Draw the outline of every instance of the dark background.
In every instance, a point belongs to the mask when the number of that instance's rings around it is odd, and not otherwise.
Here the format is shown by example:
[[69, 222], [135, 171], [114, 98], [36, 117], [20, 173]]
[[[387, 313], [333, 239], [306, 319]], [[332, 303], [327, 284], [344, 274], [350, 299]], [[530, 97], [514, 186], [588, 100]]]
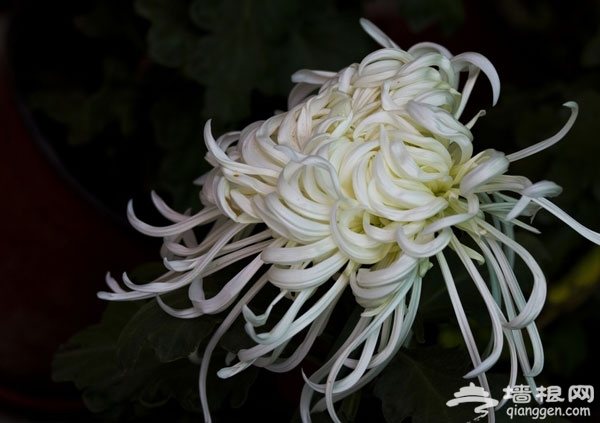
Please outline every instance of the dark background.
[[[476, 149], [492, 147], [510, 153], [552, 135], [566, 122], [567, 112], [560, 105], [572, 99], [580, 103], [581, 113], [570, 135], [552, 150], [515, 164], [510, 173], [527, 175], [531, 180], [551, 179], [566, 188], [557, 203], [586, 226], [599, 231], [600, 177], [598, 172], [600, 119], [600, 7], [596, 1], [517, 1], [480, 2], [473, 0], [329, 2], [321, 11], [317, 2], [304, 2], [292, 21], [289, 15], [261, 16], [271, 28], [239, 48], [229, 39], [205, 38], [207, 34], [225, 34], [220, 25], [244, 25], [243, 8], [232, 7], [226, 17], [211, 15], [212, 9], [196, 11], [195, 20], [186, 15], [188, 2], [178, 1], [162, 12], [156, 10], [161, 1], [30, 1], [0, 2], [3, 45], [0, 67], [0, 302], [0, 408], [10, 415], [39, 420], [85, 419], [85, 410], [73, 385], [52, 383], [50, 373], [53, 354], [71, 335], [97, 321], [105, 305], [95, 297], [108, 270], [116, 274], [158, 257], [157, 243], [133, 233], [124, 219], [126, 200], [133, 198], [142, 217], [155, 219], [147, 198], [154, 188], [179, 210], [197, 206], [197, 192], [190, 182], [204, 172], [201, 129], [206, 119], [213, 116], [217, 130], [231, 130], [285, 108], [285, 94], [291, 87], [288, 74], [300, 67], [336, 70], [360, 59], [375, 46], [362, 35], [357, 18], [362, 15], [374, 21], [403, 48], [423, 40], [439, 42], [454, 52], [480, 51], [497, 67], [503, 85], [499, 104], [491, 110], [489, 84], [482, 77], [465, 117], [483, 107], [489, 112], [474, 128]], [[525, 235], [519, 240], [533, 252], [549, 277], [549, 301], [539, 321], [547, 357], [544, 379], [555, 385], [596, 384], [598, 347], [592, 343], [598, 327], [600, 260], [597, 248], [546, 214], [540, 212], [535, 225], [543, 231], [539, 237]], [[315, 50], [289, 54], [293, 45], [315, 45]], [[261, 39], [273, 44], [262, 48]], [[195, 46], [207, 50], [194, 54]]]

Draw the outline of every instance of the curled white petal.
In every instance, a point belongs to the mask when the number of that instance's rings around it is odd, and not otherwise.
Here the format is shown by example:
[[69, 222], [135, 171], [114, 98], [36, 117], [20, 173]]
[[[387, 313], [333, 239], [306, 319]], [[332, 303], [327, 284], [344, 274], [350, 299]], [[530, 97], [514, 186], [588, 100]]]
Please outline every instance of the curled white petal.
[[360, 23], [363, 29], [377, 42], [382, 46], [390, 48], [395, 48], [399, 49], [399, 46], [377, 27], [368, 20], [364, 18], [360, 18]]
[[460, 184], [460, 190], [463, 195], [468, 195], [474, 193], [481, 186], [485, 184], [492, 179], [506, 172], [509, 166], [509, 162], [503, 153], [493, 150], [492, 150], [485, 153], [486, 159], [478, 165], [463, 178]]

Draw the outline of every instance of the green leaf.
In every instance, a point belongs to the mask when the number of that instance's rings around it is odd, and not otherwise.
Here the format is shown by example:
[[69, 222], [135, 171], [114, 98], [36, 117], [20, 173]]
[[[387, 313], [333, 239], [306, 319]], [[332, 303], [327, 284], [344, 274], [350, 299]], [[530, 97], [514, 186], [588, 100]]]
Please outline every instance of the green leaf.
[[158, 63], [167, 67], [181, 67], [185, 65], [188, 53], [196, 41], [193, 34], [183, 28], [178, 27], [174, 25], [163, 25], [155, 24], [149, 29], [147, 37], [149, 55]]
[[[291, 87], [290, 75], [299, 68], [322, 67], [338, 70], [363, 57], [366, 50], [366, 37], [358, 23], [360, 12], [357, 7], [351, 11], [340, 12], [331, 0], [323, 2], [293, 0], [284, 2], [273, 0], [254, 1], [248, 0], [198, 0], [173, 2], [172, 10], [166, 10], [168, 2], [164, 0], [138, 0], [135, 5], [138, 13], [152, 22], [148, 37], [148, 46], [151, 58], [165, 66], [178, 68], [184, 75], [205, 87], [203, 119], [213, 118], [217, 127], [228, 128], [248, 118], [255, 111], [251, 109], [251, 97], [256, 91], [266, 95], [286, 96]], [[257, 118], [265, 118], [274, 112], [270, 110]]]
[[[387, 422], [394, 423], [409, 421], [413, 423], [436, 423], [442, 421], [448, 423], [462, 423], [470, 421], [479, 416], [473, 409], [479, 404], [464, 403], [449, 407], [446, 402], [456, 397], [453, 395], [471, 382], [478, 386], [477, 380], [467, 380], [462, 377], [473, 367], [466, 351], [454, 348], [446, 349], [437, 346], [401, 350], [375, 383], [374, 394], [382, 400], [382, 410]], [[509, 401], [504, 407], [495, 412], [496, 422], [503, 423], [511, 421], [524, 423], [532, 420], [530, 416], [520, 417], [513, 408], [525, 407], [530, 408], [529, 413], [536, 413], [534, 409], [543, 407], [532, 400], [528, 404], [515, 404]], [[491, 390], [490, 396], [500, 401], [504, 394], [502, 390], [506, 385], [508, 375], [503, 374], [487, 374]], [[546, 420], [555, 423], [566, 422], [561, 418], [547, 415]], [[514, 415], [511, 417], [507, 412], [508, 407], [512, 409]]]
[[166, 95], [154, 104], [151, 111], [151, 120], [153, 125], [156, 142], [164, 151], [158, 174], [159, 187], [172, 195], [171, 206], [179, 210], [185, 210], [190, 207], [199, 208], [198, 186], [194, 185], [192, 181], [209, 170], [210, 166], [204, 159], [206, 152], [203, 136], [203, 132], [205, 121], [198, 119], [203, 106], [201, 97], [185, 95], [182, 86], [171, 95]]
[[101, 322], [75, 335], [56, 353], [52, 365], [52, 379], [57, 382], [73, 382], [78, 389], [82, 390], [83, 399], [87, 407], [94, 412], [101, 412], [111, 408], [115, 404], [128, 399], [144, 379], [138, 375], [153, 371], [153, 366], [136, 369], [136, 377], [132, 378], [118, 363], [116, 342], [123, 326], [139, 308], [140, 303], [110, 303], [103, 315]]
[[223, 0], [192, 0], [189, 9], [190, 20], [199, 28], [209, 31], [214, 31], [219, 28], [221, 22], [228, 17], [222, 14], [224, 7], [222, 7], [224, 2]]
[[416, 32], [420, 32], [432, 24], [439, 23], [443, 32], [448, 35], [454, 32], [464, 23], [465, 17], [464, 5], [462, 0], [396, 0], [401, 13], [411, 29]]
[[[244, 405], [252, 387], [253, 388], [261, 370], [256, 367], [251, 367], [227, 379], [222, 379], [216, 376], [218, 369], [224, 367], [225, 359], [224, 351], [220, 351], [212, 358], [208, 373], [207, 388], [208, 400], [214, 410], [223, 410], [222, 414], [227, 414], [227, 410], [232, 408], [238, 409]], [[252, 408], [252, 404], [248, 404], [248, 408]]]
[[[49, 88], [34, 92], [28, 95], [27, 101], [32, 110], [37, 111], [41, 111], [52, 119], [62, 124], [68, 125], [74, 125], [80, 117], [81, 111], [86, 103], [86, 95], [82, 90], [76, 89], [53, 89]], [[81, 142], [89, 141], [89, 137], [85, 137]], [[78, 144], [77, 140], [71, 144]]]
[[140, 360], [135, 367], [128, 369], [124, 369], [119, 365], [114, 351], [108, 351], [103, 360], [112, 363], [117, 363], [120, 373], [106, 374], [104, 378], [91, 385], [86, 387], [83, 391], [83, 400], [89, 410], [97, 413], [112, 410], [117, 410], [126, 409], [129, 403], [136, 400], [138, 393], [144, 386], [149, 378], [156, 373], [159, 368], [159, 364], [148, 351], [144, 356], [144, 359]]
[[154, 372], [149, 375], [148, 379], [144, 384], [139, 395], [139, 402], [145, 406], [152, 408], [162, 406], [170, 399], [177, 399], [181, 406], [186, 410], [198, 413], [201, 411], [198, 389], [198, 367], [187, 360], [178, 360], [158, 366]]
[[116, 342], [123, 327], [139, 308], [140, 303], [109, 303], [100, 323], [92, 326], [74, 336], [56, 352], [52, 365], [52, 377], [54, 381], [59, 382], [72, 381], [80, 389], [100, 382], [109, 377], [122, 373], [115, 360], [111, 360], [112, 356], [116, 357]]
[[600, 31], [593, 36], [593, 37], [589, 39], [584, 47], [581, 57], [582, 66], [590, 68], [596, 67], [600, 65]]
[[74, 23], [77, 29], [88, 37], [103, 40], [108, 40], [120, 43], [122, 47], [123, 42], [130, 42], [138, 48], [142, 48], [144, 43], [137, 28], [138, 21], [134, 18], [134, 14], [132, 6], [123, 2], [117, 1], [96, 1], [90, 11], [76, 17]]
[[[57, 352], [53, 364], [53, 380], [60, 382], [72, 382], [81, 390], [84, 402], [90, 411], [102, 414], [105, 419], [120, 421], [127, 419], [146, 421], [157, 413], [149, 413], [148, 409], [172, 408], [171, 400], [176, 401], [175, 414], [183, 418], [186, 412], [197, 414], [201, 412], [198, 389], [198, 377], [199, 367], [188, 359], [191, 352], [196, 352], [198, 345], [212, 330], [216, 320], [211, 315], [189, 320], [171, 318], [154, 301], [140, 302], [110, 303], [100, 323], [90, 327], [74, 336]], [[225, 381], [217, 377], [217, 369], [225, 365], [226, 351], [220, 348], [214, 354], [208, 376], [209, 401], [212, 411], [227, 415], [229, 409], [240, 407], [244, 404], [259, 370], [253, 367]], [[174, 306], [184, 306], [184, 295], [171, 296], [164, 299]]]
[[147, 33], [147, 44], [150, 57], [158, 63], [167, 67], [184, 67], [188, 59], [193, 56], [199, 34], [191, 24], [188, 14], [188, 0], [136, 0], [135, 5], [135, 11], [141, 16], [149, 20], [152, 24]]
[[134, 86], [129, 82], [130, 72], [126, 64], [117, 59], [107, 57], [104, 61], [104, 82], [99, 89], [91, 93], [86, 93], [78, 89], [73, 89], [65, 91], [61, 89], [45, 89], [32, 93], [28, 98], [30, 106], [35, 110], [40, 110], [53, 119], [65, 125], [69, 129], [68, 138], [69, 144], [74, 146], [89, 143], [111, 124], [117, 124], [125, 137], [131, 135], [136, 127], [135, 106], [137, 95]]
[[[351, 11], [343, 14], [336, 10], [332, 2], [320, 3], [311, 1], [309, 6], [304, 7], [304, 2], [297, 4], [297, 10], [293, 10], [287, 27], [283, 28], [281, 32], [277, 37], [281, 41], [268, 51], [267, 61], [278, 67], [278, 72], [267, 72], [260, 81], [259, 89], [270, 94], [287, 95], [292, 86], [290, 76], [299, 69], [312, 69], [327, 70], [336, 72], [349, 65], [359, 61], [369, 52], [370, 44], [370, 39], [364, 32], [358, 23], [360, 13]], [[310, 13], [314, 9], [319, 9], [319, 13]]]
[[467, 355], [463, 350], [455, 349], [445, 349], [436, 347], [401, 350], [382, 374], [376, 384], [373, 392], [382, 402], [382, 409], [387, 422], [400, 422], [410, 417], [412, 423], [465, 422], [474, 419], [473, 407], [447, 407], [446, 402], [453, 398], [453, 394], [466, 384], [462, 376], [469, 371], [470, 361]]
[[182, 21], [187, 16], [188, 0], [135, 0], [134, 5], [135, 11], [141, 16], [157, 24], [168, 24]]
[[[119, 337], [117, 345], [119, 361], [127, 368], [133, 367], [137, 362], [142, 351], [147, 348], [153, 350], [159, 362], [170, 362], [182, 358], [186, 358], [196, 352], [201, 342], [210, 335], [216, 322], [214, 318], [210, 316], [192, 319], [182, 319], [170, 316], [153, 300], [144, 305], [130, 320], [124, 327]], [[185, 290], [181, 290], [171, 295], [165, 295], [164, 299], [166, 303], [175, 308], [185, 308], [190, 307]]]

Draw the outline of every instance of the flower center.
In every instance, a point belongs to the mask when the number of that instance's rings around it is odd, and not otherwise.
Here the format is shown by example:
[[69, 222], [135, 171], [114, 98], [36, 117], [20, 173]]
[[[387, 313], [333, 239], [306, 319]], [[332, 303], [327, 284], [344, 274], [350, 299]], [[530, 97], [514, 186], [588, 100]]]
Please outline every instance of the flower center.
[[[367, 118], [352, 110], [352, 99], [344, 95], [333, 104], [321, 105], [322, 109], [331, 111], [319, 119], [311, 118], [314, 126], [306, 138], [299, 137], [302, 156], [287, 163], [281, 173], [274, 196], [278, 199], [277, 204], [286, 208], [291, 213], [285, 217], [282, 211], [277, 222], [264, 215], [265, 221], [274, 223], [271, 228], [296, 242], [306, 244], [332, 236], [338, 248], [356, 263], [366, 264], [385, 263], [387, 254], [397, 255], [402, 251], [398, 243], [398, 231], [411, 242], [429, 242], [435, 234], [422, 234], [423, 230], [437, 220], [468, 211], [466, 201], [460, 201], [460, 183], [464, 176], [476, 165], [475, 161], [450, 138], [439, 137], [422, 128], [407, 111], [375, 111]], [[459, 135], [470, 134], [463, 126]]]

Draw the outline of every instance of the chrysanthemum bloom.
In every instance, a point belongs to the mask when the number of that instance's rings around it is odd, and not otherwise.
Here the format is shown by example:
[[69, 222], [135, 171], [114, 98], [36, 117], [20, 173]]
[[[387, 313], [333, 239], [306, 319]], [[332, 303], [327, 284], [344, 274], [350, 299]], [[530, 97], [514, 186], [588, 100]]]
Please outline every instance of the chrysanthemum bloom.
[[[380, 373], [407, 339], [419, 304], [422, 280], [432, 266], [439, 266], [474, 368], [466, 377], [477, 377], [481, 386], [489, 392], [485, 372], [498, 360], [504, 345], [508, 346], [512, 368], [507, 385], [515, 385], [519, 368], [535, 392], [534, 378], [543, 368], [543, 350], [534, 320], [543, 306], [547, 285], [537, 261], [512, 237], [515, 225], [535, 233], [535, 229], [517, 218], [532, 217], [539, 208], [545, 209], [597, 244], [600, 235], [583, 227], [547, 199], [560, 193], [561, 188], [551, 181], [532, 182], [524, 177], [505, 174], [511, 163], [551, 146], [566, 134], [577, 116], [577, 104], [565, 103], [572, 115], [557, 135], [512, 155], [490, 149], [474, 154], [472, 128], [482, 111], [465, 124], [460, 119], [480, 70], [490, 79], [495, 104], [501, 87], [495, 69], [487, 59], [476, 53], [453, 55], [441, 45], [424, 42], [404, 51], [368, 21], [361, 21], [364, 28], [383, 48], [339, 72], [299, 71], [292, 78], [298, 83], [289, 96], [289, 110], [214, 140], [208, 121], [204, 135], [212, 170], [199, 179], [203, 209], [193, 216], [175, 212], [153, 195], [158, 210], [174, 224], [156, 228], [137, 220], [130, 203], [128, 213], [132, 225], [149, 236], [164, 237], [163, 255], [167, 272], [155, 281], [136, 285], [124, 274], [125, 291], [110, 276], [106, 278], [113, 292], [99, 294], [102, 299], [131, 300], [156, 297], [163, 310], [174, 316], [190, 319], [231, 309], [203, 353], [200, 374], [200, 393], [206, 420], [210, 421], [205, 384], [210, 357], [220, 338], [241, 314], [248, 334], [257, 345], [237, 352], [237, 362], [218, 373], [226, 378], [252, 365], [283, 373], [299, 365], [326, 325], [344, 291], [351, 290], [362, 317], [331, 359], [307, 378], [300, 402], [302, 419], [309, 422], [311, 410], [327, 410], [336, 422], [334, 402], [362, 387]], [[466, 268], [490, 315], [493, 345], [485, 358], [478, 350], [445, 256], [455, 254]], [[246, 265], [231, 279], [223, 280], [219, 293], [207, 299], [202, 280], [244, 258]], [[177, 311], [161, 300], [160, 294], [187, 287], [192, 308]], [[513, 270], [516, 256], [529, 267], [534, 285], [527, 294], [523, 292]], [[255, 310], [252, 299], [265, 294], [266, 283], [279, 289], [267, 310]], [[213, 225], [203, 241], [197, 243], [192, 229], [207, 224]], [[285, 303], [285, 314], [274, 322], [270, 312], [276, 303]], [[533, 347], [533, 358], [527, 357], [526, 338]], [[477, 264], [486, 263], [488, 271], [482, 276]], [[313, 393], [324, 394], [319, 401], [312, 402]]]

